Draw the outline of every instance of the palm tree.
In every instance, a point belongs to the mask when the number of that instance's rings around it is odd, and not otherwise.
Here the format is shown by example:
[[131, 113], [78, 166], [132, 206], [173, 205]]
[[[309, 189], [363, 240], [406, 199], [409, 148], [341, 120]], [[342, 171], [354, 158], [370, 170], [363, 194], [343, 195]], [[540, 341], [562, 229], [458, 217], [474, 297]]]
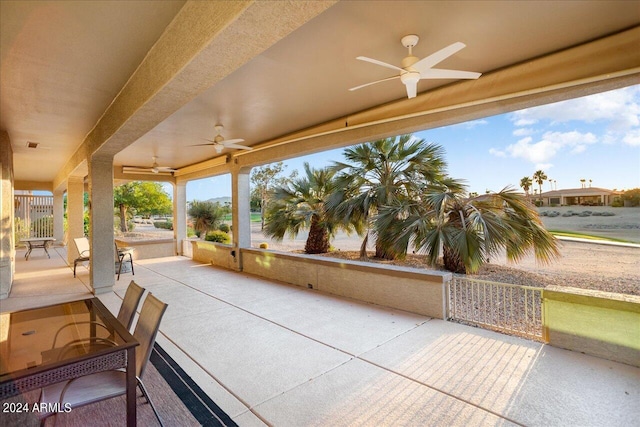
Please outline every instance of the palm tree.
[[535, 182], [539, 185], [539, 194], [542, 194], [542, 185], [544, 181], [548, 178], [546, 174], [542, 170], [538, 170], [533, 174], [533, 178]]
[[520, 187], [522, 187], [525, 192], [526, 197], [528, 198], [529, 196], [529, 189], [530, 189], [532, 185], [532, 181], [530, 177], [526, 176], [520, 180]]
[[505, 188], [499, 192], [470, 197], [458, 189], [444, 187], [427, 190], [419, 201], [407, 201], [383, 208], [377, 220], [378, 226], [387, 228], [396, 236], [395, 247], [399, 252], [411, 244], [419, 251], [425, 252], [431, 265], [436, 265], [442, 251], [444, 267], [448, 270], [458, 273], [475, 273], [481, 265], [497, 255], [505, 248], [508, 260], [516, 262], [532, 250], [537, 260], [543, 263], [549, 262], [560, 255], [556, 239], [544, 227], [536, 211], [524, 197], [511, 188]]
[[585, 185], [586, 179], [582, 178], [584, 179], [580, 179], [581, 184], [581, 188], [585, 188]]
[[193, 200], [189, 205], [188, 214], [194, 221], [193, 225], [194, 229], [200, 232], [200, 237], [204, 238], [207, 232], [216, 228], [220, 225], [225, 214], [225, 209], [217, 202]]
[[310, 254], [325, 253], [330, 250], [330, 240], [338, 229], [342, 228], [349, 232], [354, 228], [348, 223], [342, 223], [328, 211], [325, 202], [327, 198], [336, 188], [335, 172], [327, 168], [323, 169], [315, 169], [304, 163], [304, 176], [273, 188], [270, 197], [270, 201], [266, 208], [264, 234], [281, 241], [286, 233], [294, 237], [303, 229], [310, 229], [305, 245], [305, 252]]
[[347, 162], [335, 162], [331, 169], [338, 172], [338, 188], [328, 201], [328, 205], [343, 222], [351, 221], [364, 228], [364, 237], [360, 250], [360, 258], [367, 258], [366, 249], [370, 232], [376, 236], [376, 257], [387, 259], [394, 259], [396, 255], [392, 245], [393, 237], [383, 228], [376, 228], [374, 222], [375, 215], [382, 206], [389, 205], [414, 197], [424, 184], [440, 182], [445, 176], [446, 164], [444, 158], [444, 151], [440, 145], [426, 143], [423, 139], [417, 139], [410, 135], [401, 135], [355, 146], [345, 149], [343, 154]]

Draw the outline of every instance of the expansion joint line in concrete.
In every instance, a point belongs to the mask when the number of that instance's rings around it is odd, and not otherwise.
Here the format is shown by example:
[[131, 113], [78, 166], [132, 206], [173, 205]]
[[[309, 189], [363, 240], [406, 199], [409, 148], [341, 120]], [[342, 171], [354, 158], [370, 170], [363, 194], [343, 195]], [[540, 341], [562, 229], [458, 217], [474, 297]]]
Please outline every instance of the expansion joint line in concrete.
[[[194, 287], [177, 279], [158, 272], [146, 266], [144, 267], [159, 275], [179, 283], [187, 287], [255, 317], [322, 345], [328, 347], [351, 357], [352, 358], [320, 374], [313, 379], [319, 378], [355, 359], [371, 365], [390, 373], [396, 375], [450, 397], [454, 399], [489, 413], [497, 417], [508, 421], [516, 425], [523, 426], [523, 424], [496, 412], [478, 405], [472, 402], [438, 388], [417, 380], [399, 372], [362, 358], [345, 350], [333, 346], [264, 317]], [[254, 408], [238, 396], [221, 382], [215, 376], [189, 355], [176, 343], [163, 333], [163, 335], [217, 382], [251, 411], [255, 415], [267, 425], [271, 425], [256, 412]], [[430, 318], [376, 346], [377, 348], [427, 323]], [[282, 395], [299, 387], [308, 381], [306, 381], [277, 395]], [[255, 407], [277, 397], [273, 396], [253, 406]], [[370, 349], [365, 352], [366, 353], [374, 349]]]

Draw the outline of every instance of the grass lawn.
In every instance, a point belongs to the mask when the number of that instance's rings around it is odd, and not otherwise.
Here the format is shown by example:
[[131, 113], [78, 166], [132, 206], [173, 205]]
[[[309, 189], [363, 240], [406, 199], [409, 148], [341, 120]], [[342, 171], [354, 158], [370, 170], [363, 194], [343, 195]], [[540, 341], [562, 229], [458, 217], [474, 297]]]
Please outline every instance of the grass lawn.
[[[260, 222], [261, 220], [261, 214], [259, 213], [251, 212], [250, 215], [250, 222]], [[228, 214], [223, 217], [223, 221], [231, 221], [232, 219], [232, 215], [230, 214]]]
[[569, 237], [585, 239], [597, 241], [606, 241], [626, 243], [633, 243], [633, 242], [626, 240], [592, 235], [575, 232], [562, 230], [548, 230], [552, 235], [560, 237]]

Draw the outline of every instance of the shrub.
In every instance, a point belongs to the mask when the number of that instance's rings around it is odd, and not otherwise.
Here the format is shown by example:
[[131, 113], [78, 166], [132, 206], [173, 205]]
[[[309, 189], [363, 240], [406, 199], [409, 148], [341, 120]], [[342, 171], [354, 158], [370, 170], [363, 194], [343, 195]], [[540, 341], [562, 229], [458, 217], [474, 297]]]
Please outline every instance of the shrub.
[[187, 227], [187, 237], [192, 237], [196, 236], [199, 237], [199, 233], [198, 233], [191, 227]]
[[173, 225], [171, 221], [158, 221], [154, 222], [154, 227], [157, 228], [171, 230], [173, 230]]
[[221, 231], [226, 232], [224, 233], [229, 233], [230, 231], [231, 230], [229, 225], [225, 223], [223, 223], [219, 225], [218, 229]]
[[611, 207], [622, 207], [624, 206], [624, 202], [622, 198], [620, 197], [615, 197], [612, 202], [611, 205]]
[[269, 243], [264, 242], [260, 243], [259, 248], [264, 249], [268, 249], [269, 245], [267, 244]]
[[215, 230], [210, 232], [205, 236], [205, 240], [207, 241], [221, 243], [225, 244], [229, 244], [231, 240], [229, 234], [225, 232], [219, 230]]

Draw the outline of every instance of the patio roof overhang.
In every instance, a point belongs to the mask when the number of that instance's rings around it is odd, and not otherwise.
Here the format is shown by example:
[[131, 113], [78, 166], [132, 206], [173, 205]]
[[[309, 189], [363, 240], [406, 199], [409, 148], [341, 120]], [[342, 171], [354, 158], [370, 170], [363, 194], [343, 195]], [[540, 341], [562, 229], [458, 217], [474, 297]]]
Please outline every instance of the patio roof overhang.
[[[61, 188], [69, 175], [87, 176], [87, 158], [113, 155], [117, 172], [122, 165], [149, 166], [155, 154], [164, 165], [179, 169], [205, 162], [216, 155], [209, 147], [186, 148], [214, 135], [213, 124], [224, 123], [226, 138], [244, 138], [254, 151], [232, 153], [236, 165], [251, 166], [395, 134], [430, 128], [634, 84], [640, 75], [640, 14], [634, 2], [401, 2], [129, 2], [125, 3], [25, 2], [2, 1], [2, 79], [0, 128], [8, 132], [13, 149], [16, 188]], [[346, 88], [385, 76], [384, 70], [354, 60], [360, 54], [395, 63], [406, 54], [398, 39], [409, 32], [423, 37], [414, 51], [421, 57], [458, 40], [469, 46], [441, 64], [443, 68], [469, 69], [484, 73], [478, 81], [421, 80], [418, 97], [407, 101], [402, 84], [385, 83], [352, 93]], [[181, 180], [226, 170], [225, 166], [191, 174], [185, 168]], [[41, 149], [25, 149], [27, 141], [41, 142]]]

